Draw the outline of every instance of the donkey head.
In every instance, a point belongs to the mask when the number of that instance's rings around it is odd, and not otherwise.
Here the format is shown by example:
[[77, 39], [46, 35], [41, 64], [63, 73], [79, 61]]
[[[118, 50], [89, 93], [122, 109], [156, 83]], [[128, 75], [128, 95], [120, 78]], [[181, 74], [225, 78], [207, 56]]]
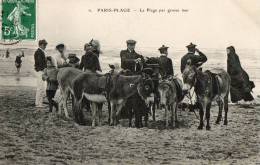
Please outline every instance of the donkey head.
[[182, 75], [183, 79], [184, 86], [183, 87], [183, 91], [184, 93], [188, 93], [191, 88], [195, 85], [196, 81], [196, 72], [197, 74], [196, 68], [195, 66], [191, 64], [191, 60], [190, 59], [188, 60]]
[[153, 81], [150, 76], [144, 73], [143, 72], [140, 80], [137, 86], [137, 89], [139, 94], [142, 98], [143, 100], [147, 101], [147, 98], [151, 96], [153, 93], [154, 89], [154, 85]]
[[166, 80], [161, 80], [159, 83], [158, 89], [160, 97], [160, 105], [161, 107], [165, 107], [168, 103], [169, 104], [170, 99], [172, 99], [173, 93], [173, 91], [170, 83], [171, 83], [170, 81]]

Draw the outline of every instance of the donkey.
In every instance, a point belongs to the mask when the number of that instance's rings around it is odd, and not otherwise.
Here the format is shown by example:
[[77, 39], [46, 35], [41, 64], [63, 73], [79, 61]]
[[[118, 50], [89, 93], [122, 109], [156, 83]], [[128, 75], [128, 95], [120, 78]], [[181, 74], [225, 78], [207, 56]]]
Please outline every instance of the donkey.
[[171, 126], [173, 126], [173, 117], [175, 117], [175, 124], [176, 126], [178, 121], [177, 119], [177, 115], [178, 103], [183, 99], [182, 94], [182, 83], [180, 79], [175, 78], [175, 80], [174, 81], [171, 77], [170, 79], [161, 80], [159, 83], [158, 89], [160, 97], [160, 107], [165, 109], [166, 127], [167, 129], [169, 125], [169, 119], [168, 112], [170, 109], [171, 115]]
[[215, 69], [211, 71], [208, 70], [204, 72], [200, 69], [197, 68], [189, 63], [187, 63], [183, 72], [183, 79], [184, 85], [183, 89], [184, 93], [188, 93], [191, 88], [194, 87], [195, 92], [197, 96], [197, 102], [199, 106], [200, 122], [198, 129], [202, 130], [204, 125], [203, 121], [204, 111], [205, 113], [206, 119], [207, 121], [206, 130], [210, 130], [210, 111], [211, 105], [213, 100], [217, 100], [219, 108], [218, 118], [217, 116], [216, 125], [217, 123], [218, 125], [222, 118], [222, 114], [223, 104], [224, 106], [225, 114], [224, 125], [227, 125], [228, 121], [227, 122], [228, 104], [228, 98], [230, 87], [231, 80], [228, 74], [225, 70], [221, 69]]
[[61, 101], [59, 104], [59, 114], [61, 114], [61, 110], [63, 105], [64, 112], [66, 117], [69, 118], [68, 111], [67, 101], [70, 95], [74, 95], [73, 93], [72, 86], [72, 82], [76, 76], [84, 72], [80, 70], [75, 68], [70, 67], [66, 67], [64, 68], [60, 68], [58, 74], [57, 73], [57, 78], [59, 85], [59, 87], [61, 95]]
[[73, 81], [74, 104], [74, 110], [76, 122], [80, 124], [84, 124], [84, 116], [81, 107], [81, 103], [84, 96], [91, 102], [92, 106], [92, 126], [95, 126], [96, 113], [98, 113], [98, 124], [101, 125], [101, 118], [102, 108], [98, 108], [97, 103], [103, 103], [107, 101], [107, 97], [109, 97], [111, 108], [111, 114], [109, 111], [110, 125], [117, 125], [118, 117], [121, 111], [122, 107], [126, 102], [127, 98], [128, 98], [136, 93], [142, 93], [141, 97], [145, 100], [150, 93], [150, 86], [145, 86], [144, 79], [143, 81], [142, 76], [124, 76], [120, 74], [107, 74], [102, 76], [94, 73], [82, 73], [76, 77]]
[[[153, 94], [154, 89], [154, 85], [152, 80], [149, 76], [144, 73], [141, 74], [143, 75], [134, 75], [130, 76], [118, 75], [113, 78], [113, 87], [110, 94], [111, 112], [110, 121], [110, 125], [114, 125], [118, 124], [118, 118], [123, 106], [124, 106], [128, 98], [136, 94], [138, 94], [145, 102], [148, 105], [150, 99]], [[130, 111], [129, 120], [129, 126], [131, 126], [132, 117], [132, 113]], [[138, 122], [142, 122], [142, 119], [139, 118], [142, 116], [136, 116], [138, 114], [135, 114], [135, 118], [137, 120], [141, 120]], [[145, 116], [145, 124], [147, 127], [148, 116]]]
[[102, 104], [107, 101], [107, 97], [109, 92], [109, 89], [111, 89], [111, 74], [109, 73], [102, 75], [96, 73], [90, 72], [84, 72], [75, 77], [75, 78], [72, 83], [72, 88], [74, 100], [73, 111], [74, 109], [75, 118], [76, 122], [83, 125], [85, 124], [84, 117], [82, 110], [82, 101], [84, 97], [88, 100], [90, 101], [91, 108], [92, 114], [92, 126], [94, 127], [96, 124], [96, 119], [97, 117], [99, 127], [101, 125], [102, 109]]

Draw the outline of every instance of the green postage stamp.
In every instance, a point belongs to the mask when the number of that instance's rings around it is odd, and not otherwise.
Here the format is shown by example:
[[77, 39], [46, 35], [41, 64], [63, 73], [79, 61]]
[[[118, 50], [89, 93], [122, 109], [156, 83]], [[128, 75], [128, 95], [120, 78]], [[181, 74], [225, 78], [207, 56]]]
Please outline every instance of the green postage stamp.
[[2, 39], [9, 40], [35, 40], [36, 38], [36, 0], [2, 0]]

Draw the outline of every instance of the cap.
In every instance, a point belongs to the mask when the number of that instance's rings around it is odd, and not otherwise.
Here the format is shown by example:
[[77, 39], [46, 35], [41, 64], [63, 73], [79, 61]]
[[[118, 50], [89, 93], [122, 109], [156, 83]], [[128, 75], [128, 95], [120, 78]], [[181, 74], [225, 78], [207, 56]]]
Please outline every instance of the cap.
[[136, 41], [131, 39], [130, 39], [125, 42], [128, 44], [136, 44]]

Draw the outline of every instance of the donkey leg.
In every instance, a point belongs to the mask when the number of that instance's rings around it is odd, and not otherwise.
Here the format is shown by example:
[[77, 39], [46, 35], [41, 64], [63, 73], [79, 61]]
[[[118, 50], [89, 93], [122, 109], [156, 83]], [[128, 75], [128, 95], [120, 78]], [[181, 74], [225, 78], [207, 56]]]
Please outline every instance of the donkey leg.
[[101, 102], [98, 106], [98, 110], [99, 114], [98, 119], [99, 117], [98, 121], [99, 119], [98, 125], [101, 126], [102, 124], [101, 120], [102, 122], [102, 108], [103, 104]]
[[178, 108], [177, 103], [174, 103], [173, 108], [175, 110], [173, 110], [175, 114], [175, 126], [178, 127], [178, 113], [177, 115]]
[[81, 125], [85, 125], [86, 123], [82, 109], [82, 100], [81, 98], [80, 102], [77, 114], [78, 114], [78, 119]]
[[116, 109], [116, 105], [112, 103], [111, 104], [111, 108], [110, 121], [110, 125], [111, 127], [114, 123], [115, 113]]
[[203, 129], [204, 123], [203, 122], [204, 112], [203, 107], [200, 103], [199, 113], [200, 117], [200, 123], [198, 127], [199, 130]]
[[121, 113], [122, 108], [124, 104], [122, 103], [120, 104], [118, 104], [116, 110], [117, 108], [115, 118], [115, 125], [119, 124], [119, 117]]
[[216, 124], [219, 124], [222, 118], [223, 102], [222, 98], [221, 100], [220, 98], [218, 101], [219, 110], [218, 115], [216, 122]]
[[153, 103], [151, 109], [152, 107], [152, 113], [153, 121], [155, 121], [155, 112], [156, 106], [156, 102]]
[[67, 92], [64, 92], [63, 103], [63, 107], [66, 118], [69, 118], [67, 106], [67, 101], [69, 96], [69, 92], [65, 91]]
[[111, 102], [108, 102], [108, 124], [110, 124], [111, 118], [110, 120], [111, 116]]
[[210, 124], [210, 114], [211, 102], [207, 104], [206, 109], [206, 119], [207, 121], [206, 130], [210, 130], [211, 129]]
[[91, 104], [92, 118], [92, 127], [95, 127], [95, 123], [96, 117], [97, 108], [96, 103], [91, 102], [90, 104]]
[[132, 123], [133, 113], [132, 107], [131, 110], [129, 107], [128, 109], [129, 117], [128, 115], [129, 123], [129, 127], [132, 127]]
[[228, 123], [227, 119], [228, 107], [228, 96], [229, 95], [225, 96], [224, 101], [224, 108], [225, 114], [224, 125], [227, 125]]
[[59, 102], [59, 106], [58, 113], [60, 116], [62, 112], [60, 111], [62, 111], [62, 107], [63, 107], [65, 103], [64, 102], [65, 95], [63, 91], [62, 93], [62, 89], [60, 89], [61, 101]]
[[166, 127], [167, 129], [169, 125], [168, 118], [168, 108], [166, 104], [165, 109], [165, 119], [166, 123]]
[[171, 112], [170, 118], [171, 116], [170, 125], [171, 127], [175, 126], [173, 125], [174, 121], [174, 107], [173, 109], [174, 105], [170, 105], [169, 107]]
[[74, 114], [75, 122], [79, 124], [80, 124], [80, 121], [78, 113], [80, 108], [80, 103], [81, 105], [80, 101], [76, 100], [75, 99], [75, 103], [73, 108], [74, 110], [73, 109]]

